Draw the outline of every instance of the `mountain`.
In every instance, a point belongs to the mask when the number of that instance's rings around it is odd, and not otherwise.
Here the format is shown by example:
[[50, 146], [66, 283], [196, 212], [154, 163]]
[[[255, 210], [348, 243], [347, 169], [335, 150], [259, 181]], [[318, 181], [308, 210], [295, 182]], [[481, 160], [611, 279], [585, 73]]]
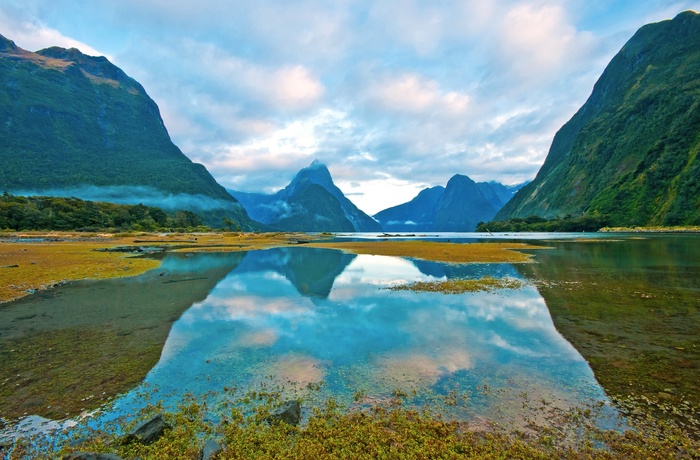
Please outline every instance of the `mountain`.
[[272, 195], [228, 191], [242, 203], [252, 218], [273, 228], [285, 231], [311, 231], [376, 232], [381, 231], [380, 225], [374, 220], [356, 207], [335, 185], [326, 166], [314, 159], [309, 167], [303, 169], [298, 173], [287, 187]]
[[403, 232], [422, 231], [474, 231], [479, 222], [490, 220], [503, 205], [525, 184], [506, 186], [497, 182], [475, 182], [465, 175], [455, 175], [448, 182], [446, 187], [438, 186], [422, 190], [415, 198], [406, 203], [386, 209], [374, 215], [385, 231]]
[[555, 135], [548, 156], [534, 181], [520, 191], [496, 216], [496, 220], [533, 215], [549, 218], [560, 216], [603, 215], [612, 226], [700, 225], [700, 162], [697, 157], [700, 150], [700, 14], [690, 11], [679, 14], [674, 19], [642, 26], [611, 61], [595, 85], [589, 98], [576, 114]]
[[32, 194], [70, 196], [93, 200], [161, 206], [167, 210], [182, 209], [200, 211], [216, 220], [210, 224], [221, 226], [223, 216], [234, 220], [245, 230], [254, 226], [242, 206], [217, 183], [203, 165], [193, 163], [172, 143], [157, 106], [141, 85], [103, 57], [86, 56], [76, 49], [52, 47], [34, 53], [18, 48], [13, 41], [0, 37], [0, 190], [20, 195]]
[[373, 216], [379, 222], [385, 231], [402, 232], [407, 232], [416, 231], [420, 232], [433, 230], [433, 223], [437, 204], [446, 189], [441, 186], [423, 189], [412, 201], [383, 210]]

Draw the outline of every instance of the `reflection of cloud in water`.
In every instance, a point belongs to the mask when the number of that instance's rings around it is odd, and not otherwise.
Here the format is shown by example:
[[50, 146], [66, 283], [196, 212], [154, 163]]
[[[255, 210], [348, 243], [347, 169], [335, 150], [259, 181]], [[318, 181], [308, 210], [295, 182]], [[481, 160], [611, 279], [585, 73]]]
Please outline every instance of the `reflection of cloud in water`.
[[326, 374], [323, 362], [308, 355], [293, 353], [289, 353], [279, 357], [266, 369], [267, 375], [272, 375], [275, 381], [282, 385], [291, 383], [303, 386], [313, 383], [317, 383], [322, 381]]
[[237, 337], [237, 344], [243, 347], [264, 347], [273, 345], [278, 339], [278, 334], [276, 330], [269, 328], [264, 330], [244, 332]]
[[377, 368], [378, 378], [389, 384], [394, 384], [404, 389], [408, 386], [429, 386], [435, 384], [440, 378], [461, 370], [469, 370], [472, 366], [471, 358], [467, 351], [459, 348], [450, 348], [442, 350], [438, 350], [430, 354], [423, 352], [404, 353], [404, 352], [388, 353], [377, 357], [375, 361]]
[[505, 340], [497, 334], [494, 334], [489, 342], [494, 345], [505, 350], [510, 351], [516, 354], [521, 355], [527, 356], [535, 358], [540, 358], [550, 355], [545, 353], [540, 353], [529, 350], [525, 348], [512, 345]]
[[270, 316], [291, 317], [310, 316], [314, 315], [311, 302], [305, 299], [291, 299], [287, 297], [279, 297], [269, 298], [262, 302], [260, 298], [256, 296], [221, 297], [217, 295], [213, 295], [208, 299], [207, 303], [194, 306], [191, 310], [201, 310], [191, 312], [197, 315], [182, 319], [217, 321], [230, 321], [253, 320]]
[[[516, 290], [448, 295], [433, 293], [397, 292], [383, 289], [393, 283], [437, 279], [422, 273], [411, 263], [403, 259], [380, 256], [357, 256], [335, 280], [328, 297], [305, 297], [289, 279], [267, 269], [268, 264], [255, 271], [252, 265], [241, 272], [233, 271], [210, 294], [206, 300], [193, 306], [174, 325], [163, 352], [163, 357], [146, 379], [150, 383], [171, 387], [175, 391], [194, 390], [187, 385], [198, 385], [196, 391], [216, 390], [234, 380], [242, 389], [271, 375], [281, 384], [292, 382], [301, 385], [326, 380], [329, 396], [351, 395], [361, 389], [380, 397], [391, 389], [411, 387], [445, 388], [453, 383], [466, 390], [488, 383], [490, 387], [511, 389], [515, 392], [532, 387], [540, 394], [565, 393], [572, 400], [590, 395], [605, 398], [587, 364], [571, 345], [557, 333], [543, 299], [532, 285]], [[311, 279], [317, 275], [319, 252], [313, 265], [297, 264], [292, 279]], [[188, 381], [180, 382], [184, 372]], [[481, 268], [488, 275], [488, 265]]]
[[365, 255], [358, 255], [336, 279], [334, 284], [333, 299], [338, 300], [344, 299], [343, 292], [350, 292], [342, 287], [353, 287], [359, 284], [386, 286], [411, 282], [441, 279], [426, 275], [420, 272], [413, 263], [405, 259], [385, 256]]

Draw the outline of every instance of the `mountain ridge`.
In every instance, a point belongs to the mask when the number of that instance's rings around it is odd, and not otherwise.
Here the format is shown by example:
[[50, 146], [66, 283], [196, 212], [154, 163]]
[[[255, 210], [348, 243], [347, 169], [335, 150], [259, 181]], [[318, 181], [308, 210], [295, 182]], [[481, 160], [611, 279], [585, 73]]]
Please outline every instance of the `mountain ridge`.
[[258, 225], [250, 220], [242, 206], [212, 177], [203, 165], [192, 162], [172, 143], [157, 105], [140, 84], [104, 57], [87, 56], [74, 48], [68, 49], [53, 47], [33, 52], [24, 50], [5, 37], [0, 36], [0, 160], [3, 164], [0, 174], [0, 190], [16, 194], [20, 192], [41, 195], [46, 191], [68, 194], [86, 199], [101, 199], [95, 196], [79, 196], [73, 192], [89, 187], [101, 189], [102, 195], [110, 196], [121, 190], [121, 198], [133, 204], [151, 198], [150, 194], [138, 195], [140, 191], [156, 190], [165, 197], [180, 196], [192, 197], [190, 210], [198, 211], [197, 196], [219, 204], [219, 213], [211, 213], [209, 209], [202, 213], [210, 225], [220, 226], [223, 217], [232, 218], [243, 229], [255, 229]]
[[382, 226], [385, 231], [405, 232], [438, 231], [474, 231], [478, 223], [490, 220], [523, 184], [507, 186], [494, 181], [477, 183], [465, 175], [455, 174], [448, 182], [446, 187], [438, 186], [423, 189], [418, 195], [408, 202], [382, 210], [373, 216]]
[[273, 194], [248, 193], [229, 190], [229, 192], [241, 202], [252, 218], [279, 230], [290, 231], [332, 231], [355, 232], [381, 232], [381, 226], [373, 219], [356, 207], [333, 182], [332, 177], [326, 166], [315, 159], [311, 165], [300, 170], [285, 188]]
[[604, 215], [612, 226], [681, 225], [700, 225], [700, 162], [696, 160], [700, 147], [700, 14], [688, 10], [670, 20], [646, 25], [640, 28], [613, 58], [596, 83], [588, 100], [555, 135], [547, 157], [535, 180], [523, 189], [495, 216], [495, 220], [536, 215], [546, 218], [565, 216]]

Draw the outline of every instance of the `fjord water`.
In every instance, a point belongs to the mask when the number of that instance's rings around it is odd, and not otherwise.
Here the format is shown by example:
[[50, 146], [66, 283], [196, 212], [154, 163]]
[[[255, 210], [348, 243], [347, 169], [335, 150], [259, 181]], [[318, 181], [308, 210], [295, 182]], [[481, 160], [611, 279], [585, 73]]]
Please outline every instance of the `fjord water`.
[[[1, 417], [11, 420], [33, 413], [57, 419], [99, 406], [102, 398], [117, 396], [112, 415], [133, 414], [142, 403], [139, 394], [157, 389], [155, 395], [172, 408], [185, 393], [199, 394], [234, 387], [241, 393], [249, 388], [278, 385], [304, 393], [306, 385], [322, 381], [319, 399], [331, 395], [346, 402], [361, 394], [360, 402], [385, 401], [397, 388], [431, 402], [430, 396], [452, 392], [469, 395], [468, 416], [479, 414], [494, 420], [514, 419], [522, 396], [552, 400], [562, 407], [581, 401], [606, 401], [606, 394], [621, 394], [632, 389], [639, 394], [697, 398], [700, 324], [700, 238], [694, 236], [556, 235], [528, 241], [551, 248], [534, 251], [536, 264], [495, 264], [451, 265], [397, 258], [347, 255], [339, 251], [297, 247], [223, 254], [167, 254], [160, 268], [135, 278], [79, 283], [40, 293], [0, 307]], [[451, 278], [480, 278], [485, 276], [522, 278], [523, 289], [453, 295], [388, 290], [392, 284]]]
[[[460, 278], [503, 277], [522, 278], [511, 264], [478, 264], [458, 266], [380, 256], [350, 255], [338, 251], [298, 247], [247, 252], [241, 263], [214, 287], [206, 298], [193, 304], [173, 325], [158, 363], [145, 378], [144, 384], [116, 402], [115, 413], [135, 413], [143, 390], [158, 390], [158, 398], [173, 407], [187, 392], [196, 396], [234, 386], [239, 390], [282, 387], [288, 395], [303, 393], [309, 384], [323, 383], [315, 398], [332, 397], [348, 405], [358, 393], [365, 402], [388, 400], [396, 389], [424, 401], [453, 392], [468, 397], [469, 414], [494, 419], [512, 419], [517, 411], [512, 403], [523, 395], [563, 406], [607, 400], [585, 359], [555, 330], [546, 305], [535, 286], [526, 282], [521, 289], [451, 295], [389, 290], [391, 286], [410, 282]], [[178, 262], [198, 264], [198, 255]]]

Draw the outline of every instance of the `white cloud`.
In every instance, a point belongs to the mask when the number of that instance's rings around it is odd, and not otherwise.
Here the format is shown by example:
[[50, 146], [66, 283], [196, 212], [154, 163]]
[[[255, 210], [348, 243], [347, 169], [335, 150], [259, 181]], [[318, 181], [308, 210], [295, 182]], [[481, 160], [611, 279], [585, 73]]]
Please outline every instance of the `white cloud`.
[[20, 47], [29, 51], [35, 51], [53, 46], [57, 46], [65, 48], [77, 48], [84, 54], [95, 56], [105, 56], [110, 58], [107, 54], [99, 51], [87, 44], [64, 35], [59, 31], [45, 26], [40, 23], [36, 22], [27, 21], [17, 17], [11, 17], [4, 11], [0, 9], [0, 28], [4, 36], [14, 41]]
[[453, 91], [442, 91], [439, 84], [434, 80], [429, 80], [419, 75], [413, 74], [405, 74], [392, 78], [388, 78], [369, 89], [368, 99], [370, 103], [381, 109], [402, 113], [417, 114], [428, 112], [437, 112], [453, 116], [461, 116], [465, 115], [470, 102], [470, 97], [466, 94]]
[[228, 93], [235, 91], [236, 95], [254, 99], [267, 105], [276, 110], [302, 110], [313, 106], [323, 94], [324, 89], [319, 79], [302, 65], [263, 66], [246, 59], [231, 54], [215, 45], [185, 40], [184, 49], [190, 61], [195, 62], [201, 78], [218, 83], [218, 89]]

